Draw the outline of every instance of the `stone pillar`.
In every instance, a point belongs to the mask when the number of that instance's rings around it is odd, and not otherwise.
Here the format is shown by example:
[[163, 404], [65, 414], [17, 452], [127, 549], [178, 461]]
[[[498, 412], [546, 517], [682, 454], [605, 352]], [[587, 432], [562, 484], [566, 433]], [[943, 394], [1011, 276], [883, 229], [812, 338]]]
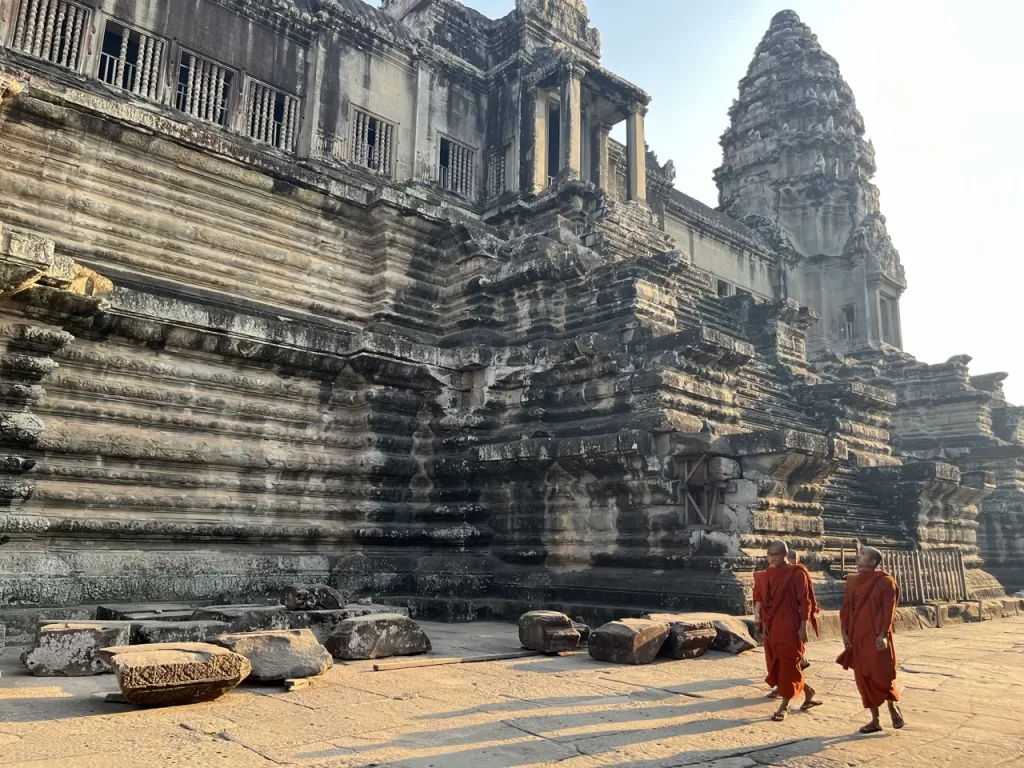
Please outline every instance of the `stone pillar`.
[[570, 64], [564, 69], [561, 83], [560, 140], [562, 155], [560, 166], [560, 175], [573, 179], [581, 179], [582, 161], [582, 79], [585, 72], [577, 65]]
[[627, 199], [646, 202], [646, 149], [644, 123], [645, 109], [641, 104], [636, 104], [631, 107], [627, 122]]
[[548, 186], [548, 95], [546, 89], [538, 88], [534, 92], [534, 111], [535, 115], [534, 124], [533, 157], [533, 193], [539, 193]]
[[614, 189], [614, 183], [610, 176], [609, 153], [610, 135], [611, 127], [603, 123], [598, 123], [594, 125], [596, 155], [593, 161], [597, 169], [596, 184], [611, 196]]

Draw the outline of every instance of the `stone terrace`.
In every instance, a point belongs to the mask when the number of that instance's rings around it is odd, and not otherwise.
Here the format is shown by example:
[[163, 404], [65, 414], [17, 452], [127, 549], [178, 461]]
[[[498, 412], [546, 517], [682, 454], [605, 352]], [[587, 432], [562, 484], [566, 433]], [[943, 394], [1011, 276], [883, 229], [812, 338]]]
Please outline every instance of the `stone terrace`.
[[[1024, 737], [1018, 717], [1024, 703], [1024, 617], [897, 635], [907, 729], [869, 738], [853, 734], [865, 720], [851, 675], [832, 663], [840, 648], [837, 641], [811, 643], [809, 677], [827, 704], [809, 713], [795, 713], [782, 725], [768, 721], [774, 705], [764, 698], [762, 652], [733, 656], [711, 653], [700, 659], [627, 668], [596, 662], [585, 654], [373, 673], [370, 661], [338, 665], [312, 687], [286, 694], [279, 687], [245, 686], [210, 704], [148, 711], [103, 702], [99, 694], [117, 689], [113, 676], [72, 679], [26, 677], [12, 648], [0, 659], [4, 686], [0, 691], [0, 763], [7, 768], [123, 768], [138, 766], [226, 766], [242, 768], [280, 765], [331, 768], [374, 765], [413, 768], [528, 766], [663, 768], [692, 765], [738, 768], [773, 766], [1024, 766]], [[515, 626], [502, 624], [425, 625], [439, 657], [518, 651]]]

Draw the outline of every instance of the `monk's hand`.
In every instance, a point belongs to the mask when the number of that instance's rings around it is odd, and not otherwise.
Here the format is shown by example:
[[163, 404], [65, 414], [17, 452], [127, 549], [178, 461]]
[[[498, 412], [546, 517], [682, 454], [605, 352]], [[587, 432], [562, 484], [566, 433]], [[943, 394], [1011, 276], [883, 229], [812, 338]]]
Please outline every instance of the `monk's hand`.
[[851, 642], [845, 630], [844, 630], [842, 635], [842, 639], [844, 644], [845, 649], [851, 649]]
[[806, 623], [801, 622], [799, 629], [799, 639], [801, 643], [806, 643], [808, 639], [807, 632]]
[[878, 650], [883, 651], [888, 649], [888, 640], [886, 635], [882, 634], [876, 638], [876, 643]]

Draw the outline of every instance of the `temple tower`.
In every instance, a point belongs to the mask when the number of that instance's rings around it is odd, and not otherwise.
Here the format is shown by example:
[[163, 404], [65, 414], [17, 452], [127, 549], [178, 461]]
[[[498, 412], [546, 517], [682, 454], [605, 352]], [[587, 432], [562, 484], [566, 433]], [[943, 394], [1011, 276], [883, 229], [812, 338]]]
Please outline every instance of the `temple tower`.
[[721, 139], [724, 163], [716, 172], [721, 210], [761, 231], [778, 229], [779, 241], [792, 245], [792, 266], [787, 273], [786, 288], [789, 296], [817, 310], [822, 320], [809, 336], [809, 353], [854, 354], [865, 349], [903, 348], [898, 301], [906, 286], [904, 271], [880, 213], [878, 189], [870, 181], [876, 169], [873, 144], [865, 138], [864, 122], [836, 60], [824, 51], [807, 25], [792, 11], [781, 11], [772, 20], [739, 87], [739, 96], [730, 109], [730, 126]]

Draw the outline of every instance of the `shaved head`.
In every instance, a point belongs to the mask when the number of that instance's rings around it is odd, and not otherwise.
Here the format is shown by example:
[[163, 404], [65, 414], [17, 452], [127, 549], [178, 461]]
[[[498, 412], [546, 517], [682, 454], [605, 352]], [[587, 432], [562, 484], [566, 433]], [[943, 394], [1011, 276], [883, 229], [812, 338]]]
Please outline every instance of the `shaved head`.
[[872, 547], [866, 546], [861, 547], [861, 553], [867, 557], [876, 567], [882, 563], [882, 555], [880, 551]]
[[774, 552], [783, 554], [784, 555], [788, 555], [789, 549], [787, 543], [781, 540], [774, 540], [768, 545], [767, 550], [770, 553]]

